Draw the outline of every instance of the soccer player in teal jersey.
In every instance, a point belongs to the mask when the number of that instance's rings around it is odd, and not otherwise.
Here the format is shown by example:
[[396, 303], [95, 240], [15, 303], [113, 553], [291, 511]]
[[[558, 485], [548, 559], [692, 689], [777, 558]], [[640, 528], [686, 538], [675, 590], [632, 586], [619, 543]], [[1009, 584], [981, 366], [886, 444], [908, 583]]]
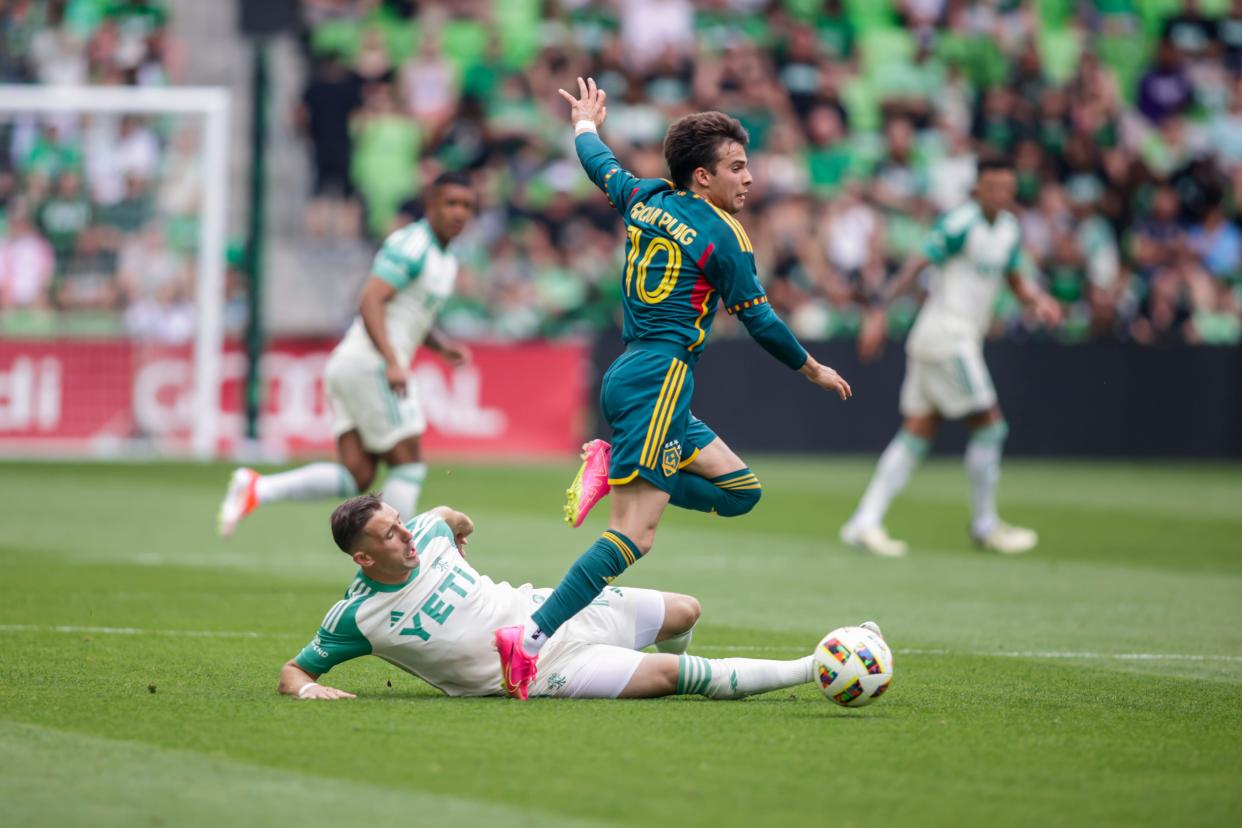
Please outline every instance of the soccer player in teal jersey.
[[718, 305], [740, 318], [750, 335], [777, 360], [846, 400], [852, 391], [837, 372], [813, 359], [771, 309], [756, 272], [752, 244], [734, 215], [744, 206], [752, 179], [746, 159], [747, 132], [736, 120], [716, 111], [684, 116], [669, 128], [663, 147], [672, 179], [639, 179], [623, 169], [596, 132], [606, 118], [605, 95], [592, 80], [578, 78], [579, 98], [561, 89], [560, 94], [570, 104], [577, 153], [585, 171], [623, 217], [628, 235], [622, 281], [626, 351], [606, 372], [601, 391], [601, 410], [614, 432], [606, 478], [612, 494], [610, 527], [575, 563], [550, 598], [522, 625], [498, 629], [495, 636], [507, 692], [523, 699], [536, 675], [539, 649], [560, 626], [586, 606], [614, 579], [651, 549], [659, 520], [667, 504], [728, 516], [745, 514], [759, 501], [761, 485], [742, 460], [700, 420], [690, 413], [694, 367], [705, 346]]

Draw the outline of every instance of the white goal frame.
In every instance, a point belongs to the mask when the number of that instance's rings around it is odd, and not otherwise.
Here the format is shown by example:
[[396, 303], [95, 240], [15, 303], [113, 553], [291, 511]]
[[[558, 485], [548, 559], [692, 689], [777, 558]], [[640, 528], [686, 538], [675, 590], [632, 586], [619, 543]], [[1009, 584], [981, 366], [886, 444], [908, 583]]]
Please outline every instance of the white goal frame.
[[215, 458], [220, 434], [220, 395], [222, 372], [224, 280], [227, 212], [229, 91], [221, 87], [109, 87], [0, 85], [0, 113], [33, 114], [53, 112], [112, 114], [186, 114], [202, 116], [203, 193], [197, 255], [196, 322], [194, 348], [194, 420], [191, 435], [191, 453], [199, 460]]

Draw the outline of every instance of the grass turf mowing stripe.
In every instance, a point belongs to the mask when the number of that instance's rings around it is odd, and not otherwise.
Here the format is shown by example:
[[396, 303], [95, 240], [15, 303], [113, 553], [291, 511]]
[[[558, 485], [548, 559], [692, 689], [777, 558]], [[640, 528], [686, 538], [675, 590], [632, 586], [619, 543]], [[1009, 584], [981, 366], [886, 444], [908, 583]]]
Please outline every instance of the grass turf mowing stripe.
[[[1107, 659], [1140, 661], [1149, 660], [1242, 662], [1242, 655], [1170, 653], [1109, 653], [1089, 651], [963, 651], [933, 648], [899, 648], [894, 650], [895, 654], [930, 656], [957, 656], [1047, 659]], [[46, 632], [115, 635], [153, 635], [214, 638], [300, 638], [296, 633], [240, 631], [184, 630], [163, 630], [120, 627], [61, 625], [0, 624], [0, 632]], [[800, 648], [786, 646], [740, 645], [708, 645], [703, 648], [710, 651], [749, 652], [780, 651], [801, 652]]]

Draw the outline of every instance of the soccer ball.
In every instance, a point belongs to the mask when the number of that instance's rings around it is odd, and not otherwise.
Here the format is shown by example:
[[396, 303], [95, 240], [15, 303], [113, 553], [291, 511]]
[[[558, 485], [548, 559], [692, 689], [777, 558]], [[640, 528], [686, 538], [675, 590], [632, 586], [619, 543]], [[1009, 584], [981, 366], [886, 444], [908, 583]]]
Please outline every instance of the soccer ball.
[[817, 646], [813, 654], [814, 666], [814, 679], [826, 698], [842, 706], [857, 707], [868, 705], [888, 690], [893, 676], [893, 660], [890, 648], [880, 636], [864, 628], [851, 626], [837, 629], [827, 634]]

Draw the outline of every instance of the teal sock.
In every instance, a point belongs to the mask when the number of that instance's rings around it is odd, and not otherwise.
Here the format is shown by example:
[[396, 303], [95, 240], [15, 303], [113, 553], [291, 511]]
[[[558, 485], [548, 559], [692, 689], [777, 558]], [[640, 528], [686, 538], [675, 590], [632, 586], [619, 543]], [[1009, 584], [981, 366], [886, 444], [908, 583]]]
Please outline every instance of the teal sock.
[[640, 555], [635, 544], [623, 534], [614, 530], [607, 530], [575, 562], [556, 589], [531, 617], [543, 635], [550, 637], [563, 624], [592, 602], [607, 584], [636, 562]]
[[677, 476], [675, 488], [670, 496], [670, 504], [683, 508], [710, 513], [714, 512], [726, 517], [737, 516], [750, 512], [758, 502], [762, 493], [761, 484], [748, 467], [710, 479], [683, 470]]

